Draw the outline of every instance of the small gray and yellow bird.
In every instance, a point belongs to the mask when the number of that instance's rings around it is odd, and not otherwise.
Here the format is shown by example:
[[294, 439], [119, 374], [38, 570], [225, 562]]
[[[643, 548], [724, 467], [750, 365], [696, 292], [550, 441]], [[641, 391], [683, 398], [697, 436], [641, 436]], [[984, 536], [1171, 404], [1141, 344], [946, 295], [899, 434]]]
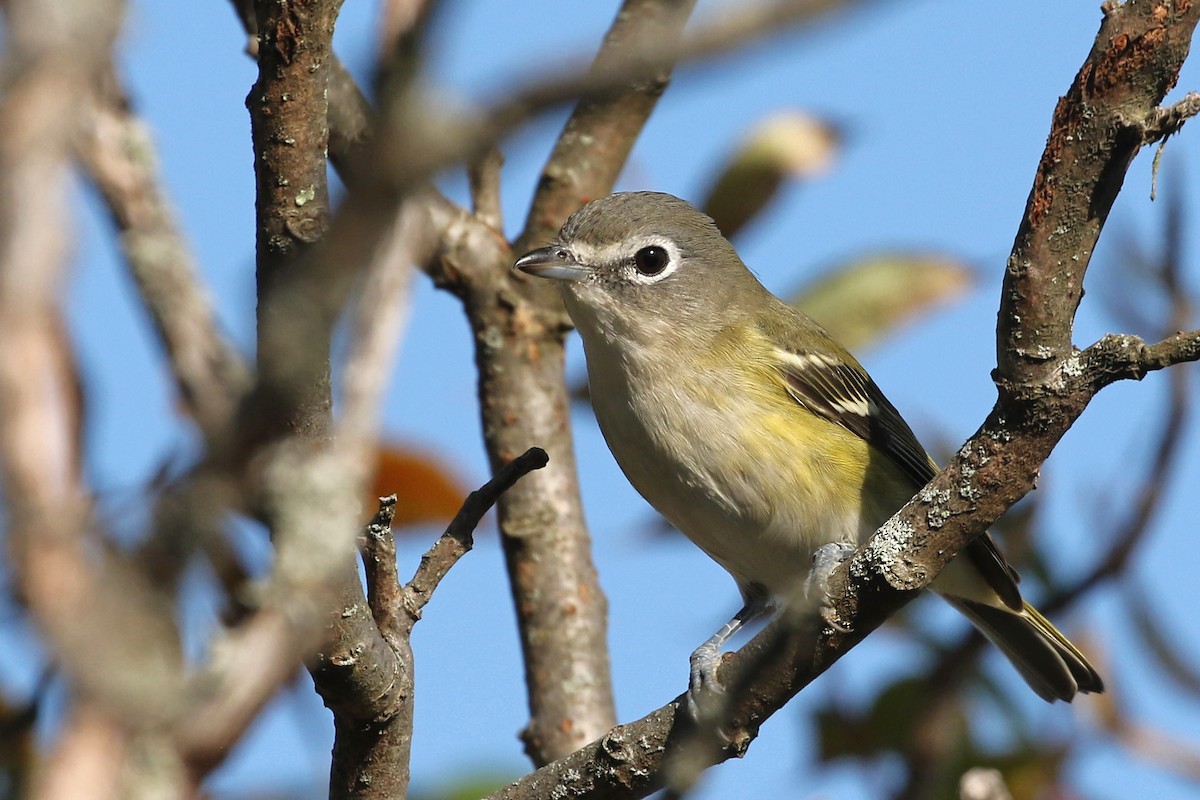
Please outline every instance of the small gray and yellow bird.
[[[856, 360], [811, 319], [775, 297], [759, 283], [709, 218], [679, 198], [655, 192], [612, 194], [587, 204], [568, 219], [554, 244], [526, 254], [514, 266], [524, 273], [555, 279], [584, 344], [593, 408], [605, 439], [627, 478], [651, 506], [735, 577], [745, 605], [735, 617], [692, 655], [692, 689], [713, 681], [720, 646], [747, 621], [793, 593], [828, 547], [847, 549], [869, 536], [938, 471], [902, 417]], [[1020, 596], [1015, 573], [986, 534], [976, 540], [941, 572], [932, 586], [1002, 650], [1035, 692], [1048, 701], [1073, 699], [1078, 692], [1102, 692], [1102, 679], [1077, 648]]]

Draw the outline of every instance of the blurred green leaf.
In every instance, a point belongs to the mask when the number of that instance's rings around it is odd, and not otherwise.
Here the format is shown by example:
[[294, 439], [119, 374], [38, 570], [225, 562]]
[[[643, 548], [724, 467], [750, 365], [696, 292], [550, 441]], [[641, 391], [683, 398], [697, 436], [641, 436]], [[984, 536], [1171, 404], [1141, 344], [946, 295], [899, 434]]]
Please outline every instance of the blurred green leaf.
[[[937, 690], [930, 685], [925, 674], [918, 677], [898, 680], [887, 687], [878, 695], [871, 707], [862, 712], [850, 711], [833, 703], [820, 710], [816, 717], [820, 758], [825, 761], [848, 757], [875, 757], [885, 752], [905, 751], [912, 740], [914, 722], [922, 718], [921, 710], [930, 700], [931, 694]], [[966, 734], [965, 722], [958, 710], [958, 703], [951, 705], [951, 719], [943, 715], [938, 728], [953, 741]]]
[[410, 793], [411, 800], [475, 800], [488, 795], [503, 787], [518, 777], [506, 772], [470, 771], [455, 779], [447, 781], [443, 784], [426, 791]]
[[946, 688], [930, 680], [929, 673], [898, 680], [885, 688], [868, 709], [861, 711], [848, 710], [832, 697], [816, 716], [820, 760], [826, 762], [842, 759], [879, 763], [882, 756], [899, 756], [906, 771], [906, 786], [897, 796], [913, 798], [957, 798], [960, 778], [969, 769], [982, 766], [999, 769], [1014, 798], [1053, 797], [1068, 749], [1039, 737], [1018, 736], [1008, 747], [999, 750], [981, 745], [967, 716], [972, 712], [963, 695], [943, 696]]
[[966, 263], [944, 255], [926, 253], [885, 252], [849, 261], [835, 268], [786, 299], [796, 307], [815, 319], [839, 341], [852, 351], [879, 340], [900, 326], [936, 306], [961, 296], [973, 283], [973, 271]]
[[786, 179], [806, 179], [825, 173], [831, 168], [839, 153], [842, 137], [837, 127], [831, 123], [804, 112], [791, 110], [778, 113], [762, 121], [747, 134], [713, 183], [702, 206], [727, 238], [732, 238], [772, 200]]

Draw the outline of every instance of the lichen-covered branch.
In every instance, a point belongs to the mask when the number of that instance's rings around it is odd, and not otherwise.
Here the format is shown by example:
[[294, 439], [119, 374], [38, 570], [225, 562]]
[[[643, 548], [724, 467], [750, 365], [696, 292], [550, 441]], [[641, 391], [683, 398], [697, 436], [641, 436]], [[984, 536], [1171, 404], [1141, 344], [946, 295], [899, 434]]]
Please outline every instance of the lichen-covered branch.
[[1083, 279], [1101, 230], [1123, 182], [1129, 164], [1145, 142], [1164, 135], [1163, 120], [1169, 117], [1176, 129], [1186, 115], [1165, 113], [1159, 104], [1178, 79], [1179, 68], [1189, 51], [1197, 8], [1192, 3], [1169, 0], [1137, 0], [1108, 8], [1092, 49], [1068, 91], [1057, 103], [1047, 141], [1007, 265], [998, 320], [997, 352], [1000, 393], [1019, 392], [1021, 386], [1052, 387], [1054, 374], [1071, 355], [1074, 315], [1083, 293]]

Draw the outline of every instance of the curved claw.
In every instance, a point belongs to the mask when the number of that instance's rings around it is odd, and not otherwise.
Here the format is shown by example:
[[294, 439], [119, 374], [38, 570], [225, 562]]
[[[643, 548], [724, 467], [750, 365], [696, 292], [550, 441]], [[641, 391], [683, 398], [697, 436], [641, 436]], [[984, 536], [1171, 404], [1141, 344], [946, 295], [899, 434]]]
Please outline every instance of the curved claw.
[[717, 644], [709, 640], [696, 649], [690, 656], [690, 677], [686, 700], [688, 714], [697, 725], [704, 726], [711, 725], [718, 740], [724, 745], [732, 741], [731, 737], [715, 722], [723, 713], [725, 687], [718, 681], [716, 673], [723, 656]]
[[838, 620], [836, 611], [830, 602], [829, 589], [829, 577], [838, 566], [853, 556], [855, 550], [855, 546], [842, 542], [830, 542], [819, 547], [814, 554], [812, 567], [805, 581], [805, 596], [814, 603], [819, 596], [820, 602], [820, 614], [824, 622], [838, 632], [849, 633], [849, 628]]
[[[689, 660], [690, 666], [689, 688], [687, 694], [687, 704], [690, 715], [696, 722], [702, 718], [701, 703], [708, 707], [713, 705], [711, 701], [724, 692], [724, 688], [718, 680], [716, 674], [722, 655], [717, 644], [710, 641], [704, 643], [692, 653]], [[707, 694], [708, 700], [701, 700]]]

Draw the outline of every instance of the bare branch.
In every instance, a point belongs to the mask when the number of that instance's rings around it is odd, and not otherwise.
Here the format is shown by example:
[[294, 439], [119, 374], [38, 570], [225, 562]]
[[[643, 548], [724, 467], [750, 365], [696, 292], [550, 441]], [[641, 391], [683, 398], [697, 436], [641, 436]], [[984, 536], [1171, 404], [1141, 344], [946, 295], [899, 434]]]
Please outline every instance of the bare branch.
[[[494, 471], [534, 441], [552, 453], [551, 466], [500, 499], [498, 515], [521, 637], [531, 721], [521, 735], [531, 758], [537, 766], [568, 754], [615, 723], [606, 635], [606, 607], [595, 570], [581, 504], [569, 426], [569, 399], [566, 395], [562, 338], [568, 326], [559, 298], [550, 287], [533, 285], [511, 274], [512, 252], [483, 240], [481, 250], [461, 249], [441, 262], [466, 277], [465, 304], [476, 337], [480, 403], [485, 441]], [[547, 163], [517, 249], [557, 226], [586, 199], [610, 191], [633, 143], [666, 85], [672, 61], [665, 61], [632, 80], [611, 85], [609, 93], [580, 99]], [[695, 0], [625, 0], [588, 74], [603, 75], [638, 58], [654, 44], [673, 51]]]
[[1184, 98], [1170, 106], [1156, 109], [1153, 118], [1147, 121], [1145, 128], [1144, 143], [1151, 143], [1162, 140], [1178, 132], [1186, 121], [1200, 113], [1200, 92], [1189, 92]]
[[397, 569], [395, 542], [392, 532], [392, 527], [396, 506], [396, 494], [379, 498], [379, 509], [367, 527], [361, 550], [368, 601], [372, 615], [382, 634], [395, 647], [391, 640], [403, 627], [400, 618], [403, 607], [403, 599]]
[[480, 222], [498, 232], [503, 232], [503, 221], [501, 211], [500, 184], [500, 173], [503, 162], [503, 155], [497, 147], [490, 147], [468, 165], [468, 174], [474, 215]]
[[350, 343], [343, 372], [341, 390], [341, 414], [337, 424], [337, 436], [350, 438], [364, 447], [374, 444], [383, 397], [407, 317], [414, 266], [427, 260], [436, 243], [426, 210], [419, 197], [405, 203], [399, 209], [394, 227], [364, 270], [356, 299], [349, 311]]
[[[371, 615], [355, 626], [341, 629], [346, 634], [357, 628], [377, 626], [379, 632], [370, 639], [371, 647], [359, 649], [357, 641], [341, 637], [337, 659], [328, 659], [318, 678], [327, 697], [332, 689], [341, 689], [335, 713], [335, 747], [330, 781], [331, 797], [361, 800], [389, 800], [406, 796], [410, 773], [413, 710], [414, 658], [407, 633], [403, 632], [401, 592], [397, 576], [395, 545], [391, 529], [396, 497], [380, 498], [380, 509], [368, 526], [361, 550]], [[356, 617], [362, 614], [362, 607], [346, 608]], [[386, 651], [377, 646], [379, 642], [386, 642]]]
[[[409, 754], [411, 749], [414, 681], [410, 632], [439, 580], [470, 546], [472, 532], [497, 496], [528, 472], [545, 464], [545, 453], [534, 448], [508, 466], [484, 487], [470, 495], [447, 531], [426, 554], [412, 582], [402, 589], [397, 578], [396, 555], [391, 523], [396, 497], [381, 498], [379, 512], [367, 529], [362, 555], [372, 617], [395, 658], [379, 660], [371, 653], [346, 654], [353, 664], [340, 664], [344, 676], [362, 672], [348, 688], [357, 695], [356, 702], [340, 705], [334, 720], [337, 728], [332, 786], [335, 796], [353, 797], [362, 800], [404, 797], [409, 777]], [[371, 696], [362, 691], [368, 686], [380, 689]]]
[[203, 288], [194, 258], [178, 227], [174, 211], [161, 187], [153, 140], [143, 123], [134, 115], [123, 92], [115, 87], [95, 94], [93, 103], [86, 104], [89, 118], [79, 153], [119, 232], [122, 251], [140, 297], [162, 343], [184, 404], [210, 440], [227, 437], [235, 409], [251, 383], [248, 366], [219, 332], [209, 296]]
[[404, 588], [404, 607], [409, 619], [408, 630], [420, 618], [421, 612], [442, 580], [453, 566], [473, 545], [473, 533], [484, 515], [520, 478], [535, 470], [544, 468], [550, 459], [542, 448], [533, 447], [503, 466], [488, 483], [471, 493], [443, 535], [422, 558], [420, 566], [409, 583]]
[[260, 437], [269, 438], [289, 432], [313, 437], [328, 435], [330, 413], [329, 342], [339, 304], [331, 309], [317, 303], [306, 309], [285, 288], [297, 282], [298, 258], [322, 237], [328, 227], [330, 213], [326, 171], [328, 79], [333, 27], [342, 0], [308, 3], [255, 1], [259, 34], [259, 75], [248, 102], [255, 153], [256, 195], [259, 384], [254, 393], [251, 419], [261, 430]]
[[1173, 15], [1164, 4], [1161, 16], [1148, 14], [1145, 4], [1123, 4], [1112, 9], [1104, 18], [1092, 50], [1067, 94], [1059, 100], [1046, 146], [1007, 265], [998, 324], [997, 349], [1001, 395], [1020, 391], [1022, 386], [1051, 386], [1064, 360], [1072, 356], [1073, 317], [1082, 296], [1082, 281], [1097, 239], [1133, 157], [1147, 139], [1158, 137], [1164, 119], [1179, 116], [1160, 109], [1158, 104], [1178, 79], [1178, 70], [1190, 44], [1196, 8], [1184, 6]]
[[160, 723], [170, 715], [182, 668], [174, 627], [159, 598], [148, 596], [145, 584], [124, 573], [119, 559], [99, 556], [85, 537], [92, 523], [80, 464], [81, 398], [73, 356], [59, 312], [59, 283], [63, 273], [67, 179], [73, 149], [85, 123], [83, 111], [107, 63], [123, 16], [123, 4], [98, 0], [11, 0], [4, 5], [7, 38], [0, 90], [0, 473], [7, 510], [7, 533], [16, 584], [77, 693], [77, 705], [57, 748], [32, 796], [104, 798], [130, 794], [135, 776], [129, 774], [128, 747], [140, 730]]
[[[265, 32], [258, 50], [260, 72], [250, 103], [257, 157], [259, 233], [259, 380], [243, 414], [242, 448], [253, 445], [248, 478], [257, 491], [251, 502], [271, 527], [277, 554], [274, 570], [257, 597], [258, 610], [218, 642], [211, 663], [198, 674], [191, 691], [193, 711], [176, 732], [179, 748], [198, 773], [210, 767], [301, 656], [317, 650], [309, 665], [322, 697], [333, 711], [339, 735], [330, 788], [335, 797], [353, 796], [362, 765], [353, 737], [343, 738], [365, 707], [374, 713], [380, 701], [397, 702], [408, 694], [387, 694], [412, 668], [382, 638], [368, 610], [352, 561], [358, 499], [364, 482], [386, 369], [402, 318], [405, 266], [397, 270], [386, 255], [406, 263], [424, 239], [425, 223], [415, 216], [399, 228], [406, 238], [391, 249], [376, 246], [393, 225], [380, 225], [374, 238], [339, 260], [314, 255], [329, 218], [325, 163], [327, 82], [333, 24], [340, 2], [257, 3], [256, 28]], [[338, 437], [331, 441], [329, 350], [332, 328], [361, 269], [376, 256], [357, 310], [346, 385], [346, 416]], [[387, 213], [388, 223], [396, 221], [394, 205]], [[408, 749], [395, 751], [406, 762]]]

